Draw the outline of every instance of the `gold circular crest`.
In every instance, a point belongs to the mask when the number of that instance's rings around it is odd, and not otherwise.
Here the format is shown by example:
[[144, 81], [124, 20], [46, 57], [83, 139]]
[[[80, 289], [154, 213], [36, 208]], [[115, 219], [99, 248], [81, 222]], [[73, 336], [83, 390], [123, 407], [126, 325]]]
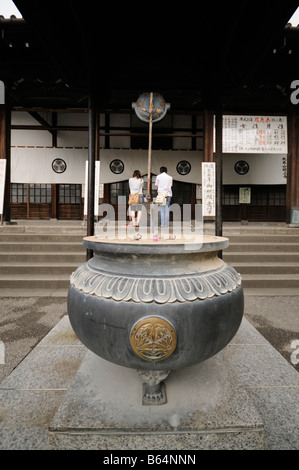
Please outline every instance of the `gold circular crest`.
[[130, 338], [132, 348], [137, 355], [143, 359], [150, 361], [160, 361], [165, 359], [171, 355], [176, 348], [177, 340], [175, 331], [172, 325], [163, 319], [158, 317], [147, 317], [137, 322], [132, 328]]

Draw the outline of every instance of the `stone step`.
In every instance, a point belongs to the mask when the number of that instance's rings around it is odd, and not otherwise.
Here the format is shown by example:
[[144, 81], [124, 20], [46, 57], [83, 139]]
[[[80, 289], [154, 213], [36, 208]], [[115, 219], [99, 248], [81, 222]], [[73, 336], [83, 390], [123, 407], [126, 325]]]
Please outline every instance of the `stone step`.
[[[24, 262], [16, 262], [20, 259], [8, 262], [1, 262], [0, 267], [0, 274], [47, 274], [51, 275], [70, 274], [77, 269], [78, 265], [85, 261], [84, 257], [77, 262], [71, 262], [67, 261], [63, 262], [61, 260], [50, 262], [48, 258], [41, 262], [37, 262], [35, 258], [30, 262], [28, 259]], [[286, 262], [282, 264], [272, 263], [247, 263], [237, 262], [231, 265], [241, 274], [299, 274], [299, 264], [292, 262]]]
[[[253, 235], [245, 234], [243, 235], [234, 235], [228, 236], [230, 244], [241, 243], [258, 243], [262, 244], [277, 243], [299, 243], [299, 235], [281, 235], [273, 234], [268, 236], [266, 235]], [[0, 239], [1, 241], [1, 236]]]
[[[19, 237], [13, 235], [11, 236], [0, 237], [0, 252], [2, 247], [10, 249], [10, 247], [13, 252], [18, 246], [23, 247], [20, 251], [27, 251], [49, 249], [45, 247], [53, 247], [57, 250], [60, 250], [59, 246], [61, 246], [64, 251], [67, 246], [79, 248], [83, 248], [83, 237], [79, 236], [64, 237], [60, 235], [50, 236], [51, 235], [41, 236], [35, 235], [34, 237], [30, 236], [24, 237], [23, 235]], [[279, 251], [299, 251], [299, 237], [293, 237], [290, 239], [284, 238], [277, 240], [272, 237], [267, 242], [257, 241], [253, 241], [251, 238], [245, 239], [238, 237], [239, 238], [229, 239], [229, 247], [225, 250], [226, 252], [241, 251], [254, 251], [258, 252], [271, 251], [276, 251], [280, 249]]]
[[20, 252], [16, 251], [12, 252], [0, 252], [0, 265], [3, 265], [3, 263], [25, 263], [30, 264], [31, 262], [42, 263], [46, 263], [50, 262], [55, 263], [73, 263], [78, 265], [82, 263], [86, 260], [86, 251], [79, 252], [79, 250], [76, 252], [68, 251], [67, 253], [47, 252]]
[[30, 233], [37, 234], [35, 233], [45, 234], [49, 233], [56, 234], [81, 234], [85, 236], [87, 232], [87, 225], [80, 222], [76, 224], [68, 224], [60, 221], [52, 224], [50, 223], [37, 223], [21, 224], [17, 223], [7, 224], [0, 225], [0, 233], [13, 233], [11, 234], [24, 233], [22, 234]]
[[53, 252], [57, 252], [80, 251], [84, 250], [82, 242], [71, 242], [73, 243], [65, 242], [21, 242], [23, 243], [11, 241], [13, 242], [0, 242], [0, 252], [10, 251], [11, 252], [19, 251], [20, 252], [41, 252], [41, 251], [45, 252], [49, 251]]
[[299, 274], [299, 263], [293, 262], [285, 262], [280, 264], [273, 262], [247, 262], [241, 263], [243, 262], [235, 262], [233, 265], [236, 270], [241, 274]]
[[[24, 242], [28, 243], [37, 242], [60, 242], [64, 243], [69, 242], [77, 242], [82, 243], [83, 239], [86, 234], [70, 233], [62, 234], [64, 233], [9, 233], [0, 231], [0, 243], [5, 242]], [[299, 243], [299, 235], [286, 235], [272, 234], [271, 236], [263, 235], [253, 235], [245, 234], [243, 235], [227, 235], [231, 244], [242, 243], [254, 243], [267, 244], [275, 242], [276, 243]]]
[[282, 243], [272, 242], [272, 241], [266, 244], [262, 243], [255, 242], [257, 243], [245, 242], [244, 243], [238, 242], [231, 242], [227, 250], [225, 251], [234, 252], [241, 252], [245, 251], [248, 252], [263, 253], [271, 251], [272, 252], [278, 251], [282, 252], [299, 252], [299, 241], [296, 243], [290, 243], [286, 242]]
[[[65, 234], [69, 233], [86, 235], [87, 231], [87, 223], [82, 221], [26, 221], [14, 221], [10, 224], [3, 223], [0, 227], [0, 233], [50, 233], [57, 234], [61, 233]], [[252, 223], [244, 224], [223, 222], [223, 236], [246, 235], [263, 235], [267, 236], [272, 235], [299, 235], [299, 226], [290, 226], [284, 223]], [[215, 235], [215, 223], [208, 223], [204, 222], [203, 228], [205, 233]], [[196, 225], [192, 219], [191, 226]], [[170, 226], [172, 226], [172, 222], [170, 222]]]
[[67, 262], [63, 263], [59, 262], [55, 263], [43, 262], [45, 263], [37, 263], [35, 260], [31, 263], [27, 262], [23, 263], [9, 262], [11, 263], [0, 263], [0, 274], [9, 274], [13, 275], [26, 274], [41, 274], [56, 275], [65, 274], [69, 275], [77, 269], [78, 265], [77, 263], [71, 263]]
[[33, 243], [40, 242], [46, 243], [50, 242], [69, 243], [77, 242], [78, 243], [83, 243], [83, 236], [76, 234], [49, 234], [51, 233], [45, 234], [25, 234], [21, 233], [17, 234], [13, 233], [9, 234], [10, 233], [0, 233], [0, 243], [9, 243], [13, 242], [24, 243], [22, 242], [29, 243]]
[[246, 251], [242, 252], [240, 251], [230, 252], [229, 248], [223, 252], [223, 259], [224, 261], [234, 265], [238, 262], [248, 263], [255, 262], [275, 262], [279, 263], [290, 262], [299, 262], [299, 251], [295, 252], [286, 252], [282, 251], [268, 252], [250, 252]]
[[34, 274], [28, 274], [24, 275], [20, 274], [0, 274], [0, 289], [17, 289], [15, 288], [24, 289], [66, 289], [69, 287], [70, 279], [70, 275], [65, 275]]
[[[0, 226], [0, 289], [7, 292], [28, 289], [35, 290], [59, 290], [66, 293], [69, 286], [70, 275], [78, 266], [86, 261], [86, 250], [83, 245], [83, 238], [86, 234], [86, 227], [60, 225], [47, 226], [30, 225], [26, 226]], [[225, 230], [223, 235], [229, 237], [229, 247], [223, 251], [223, 260], [233, 266], [241, 274], [244, 289], [292, 289], [296, 292], [299, 287], [299, 229], [293, 229], [274, 227], [242, 227], [236, 228], [232, 227]]]
[[[0, 274], [0, 289], [67, 289], [69, 286], [70, 278], [70, 274], [52, 274]], [[249, 288], [298, 288], [298, 296], [299, 294], [299, 274], [242, 274], [242, 284], [244, 289]]]
[[299, 295], [299, 274], [264, 274], [260, 275], [256, 274], [243, 274], [242, 277], [242, 284], [244, 289], [249, 288], [294, 288], [298, 289], [297, 295]]
[[[285, 224], [281, 224], [273, 223], [273, 225], [250, 225], [252, 224], [245, 225], [235, 224], [230, 226], [223, 222], [223, 229], [222, 227], [223, 236], [246, 235], [251, 235], [249, 236], [258, 235], [263, 235], [267, 236], [278, 235], [299, 235], [299, 226], [295, 227], [294, 226], [290, 227]], [[209, 227], [204, 223], [204, 232], [210, 234], [215, 235], [215, 226]]]

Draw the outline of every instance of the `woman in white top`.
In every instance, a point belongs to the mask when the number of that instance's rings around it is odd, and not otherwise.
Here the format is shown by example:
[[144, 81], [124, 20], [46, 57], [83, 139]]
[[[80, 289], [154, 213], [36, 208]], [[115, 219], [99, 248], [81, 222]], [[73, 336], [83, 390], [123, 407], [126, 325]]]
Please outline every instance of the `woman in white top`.
[[[130, 194], [140, 193], [139, 194], [139, 204], [134, 205], [130, 206], [130, 215], [132, 220], [133, 226], [137, 226], [138, 228], [140, 221], [142, 212], [143, 196], [142, 189], [144, 181], [141, 177], [141, 174], [139, 170], [134, 170], [133, 175], [129, 180], [129, 184]], [[135, 221], [135, 212], [137, 212], [137, 220], [135, 224]]]

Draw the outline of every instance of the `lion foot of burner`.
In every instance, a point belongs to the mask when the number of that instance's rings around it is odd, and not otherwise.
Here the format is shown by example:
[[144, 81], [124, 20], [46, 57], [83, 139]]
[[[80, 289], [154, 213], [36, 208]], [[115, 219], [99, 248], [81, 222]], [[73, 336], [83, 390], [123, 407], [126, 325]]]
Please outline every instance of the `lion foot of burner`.
[[165, 385], [162, 381], [166, 379], [170, 372], [171, 371], [155, 371], [139, 370], [137, 371], [143, 382], [143, 391], [142, 404], [146, 406], [152, 406], [165, 404], [167, 401], [166, 393], [165, 389]]

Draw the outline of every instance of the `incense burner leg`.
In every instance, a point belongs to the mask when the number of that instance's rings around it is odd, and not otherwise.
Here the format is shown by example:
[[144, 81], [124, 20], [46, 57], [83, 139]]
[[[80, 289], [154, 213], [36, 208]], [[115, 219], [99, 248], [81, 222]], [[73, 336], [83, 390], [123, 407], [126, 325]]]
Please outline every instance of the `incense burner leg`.
[[137, 372], [144, 382], [143, 387], [143, 393], [142, 404], [146, 406], [166, 404], [167, 400], [166, 395], [165, 385], [162, 381], [166, 379], [171, 371], [158, 371], [142, 370], [138, 370]]

